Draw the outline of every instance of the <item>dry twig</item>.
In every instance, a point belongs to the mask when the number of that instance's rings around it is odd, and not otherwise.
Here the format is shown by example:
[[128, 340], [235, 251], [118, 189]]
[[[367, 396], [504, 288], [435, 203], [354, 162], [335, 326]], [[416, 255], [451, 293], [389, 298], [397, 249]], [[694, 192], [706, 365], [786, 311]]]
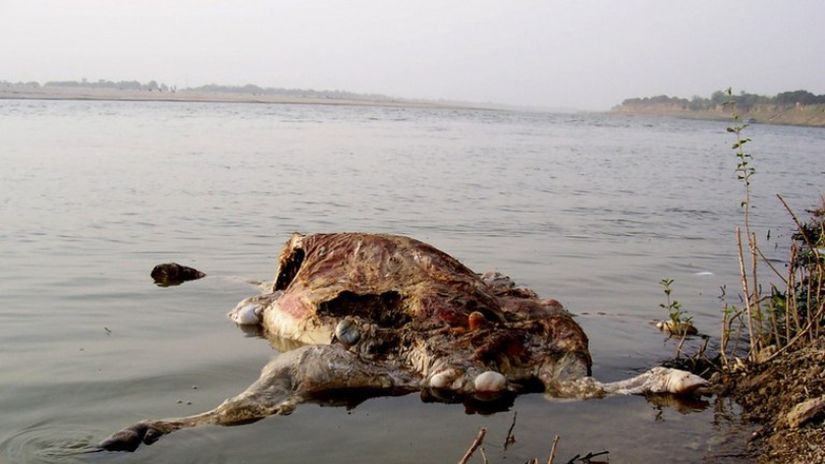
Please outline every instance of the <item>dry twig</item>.
[[597, 453], [589, 452], [586, 456], [581, 456], [578, 454], [571, 459], [567, 464], [574, 464], [576, 460], [583, 462], [590, 463], [592, 458], [604, 455], [609, 454], [609, 451], [602, 451]]
[[748, 282], [748, 276], [745, 269], [744, 255], [740, 229], [737, 227], [736, 229], [740, 275], [745, 301], [745, 307], [747, 315], [748, 334], [751, 345], [749, 352], [749, 360], [753, 361], [755, 358], [754, 346], [758, 351], [758, 344], [754, 345], [754, 335], [752, 322], [753, 320], [751, 302], [751, 297]]
[[505, 441], [503, 447], [506, 451], [508, 447], [516, 441], [514, 434], [513, 436], [513, 431], [516, 423], [517, 411], [514, 411], [513, 419], [506, 436]]
[[560, 435], [556, 435], [554, 439], [549, 457], [548, 462], [547, 464], [553, 464], [553, 462], [555, 458], [558, 443], [560, 439]]
[[479, 431], [479, 432], [471, 446], [468, 449], [462, 458], [459, 462], [459, 464], [466, 464], [470, 458], [477, 448], [481, 445], [486, 434], [487, 429], [483, 426]]

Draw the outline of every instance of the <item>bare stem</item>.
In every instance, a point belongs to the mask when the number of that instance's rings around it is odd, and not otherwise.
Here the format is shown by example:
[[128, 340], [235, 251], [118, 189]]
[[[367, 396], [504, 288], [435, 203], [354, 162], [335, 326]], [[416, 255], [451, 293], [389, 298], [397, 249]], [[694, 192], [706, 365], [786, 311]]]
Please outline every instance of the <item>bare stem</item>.
[[[790, 262], [788, 291], [786, 298], [793, 314], [793, 320], [795, 327], [795, 332], [801, 331], [801, 324], [798, 311], [797, 300], [795, 291], [796, 287], [796, 272], [792, 265], [796, 261], [798, 254], [798, 250], [795, 244], [791, 248], [791, 258]], [[790, 339], [789, 335], [788, 339]]]
[[817, 248], [812, 244], [801, 223], [791, 209], [787, 203], [781, 195], [777, 194], [777, 196], [780, 201], [789, 213], [794, 221], [800, 234], [814, 255], [818, 263], [821, 262], [819, 253]]
[[763, 338], [764, 324], [760, 301], [761, 290], [757, 276], [757, 253], [756, 251], [757, 245], [755, 232], [751, 234], [748, 238], [749, 247], [751, 254], [752, 277], [751, 281], [753, 288], [753, 296], [751, 300], [754, 304], [755, 315], [752, 316], [756, 318], [757, 325], [756, 326], [758, 346]]
[[747, 320], [749, 339], [751, 345], [749, 349], [749, 358], [752, 362], [754, 359], [754, 336], [752, 324], [752, 311], [750, 298], [751, 298], [748, 282], [748, 278], [745, 270], [744, 255], [741, 237], [741, 231], [738, 226], [736, 230], [738, 249], [738, 254], [741, 282], [745, 300], [745, 304], [747, 316]]
[[728, 306], [726, 302], [723, 311], [723, 323], [721, 327], [720, 349], [721, 361], [723, 366], [727, 367], [728, 363], [726, 352], [728, 342], [729, 338], [729, 334], [727, 326], [728, 324]]
[[766, 264], [773, 272], [783, 283], [787, 283], [787, 278], [779, 272], [776, 268], [768, 259], [763, 253], [759, 247], [755, 247], [758, 253], [762, 260], [762, 262]]
[[553, 464], [556, 455], [557, 447], [560, 437], [559, 435], [556, 435], [553, 441], [553, 442], [550, 454], [548, 459], [547, 464]]
[[516, 422], [517, 415], [517, 411], [514, 411], [513, 419], [510, 426], [505, 439], [504, 446], [503, 446], [505, 450], [513, 443], [516, 441], [513, 432]]
[[479, 432], [475, 439], [462, 458], [459, 462], [459, 464], [466, 464], [471, 457], [475, 451], [482, 443], [486, 434], [487, 428], [482, 427]]

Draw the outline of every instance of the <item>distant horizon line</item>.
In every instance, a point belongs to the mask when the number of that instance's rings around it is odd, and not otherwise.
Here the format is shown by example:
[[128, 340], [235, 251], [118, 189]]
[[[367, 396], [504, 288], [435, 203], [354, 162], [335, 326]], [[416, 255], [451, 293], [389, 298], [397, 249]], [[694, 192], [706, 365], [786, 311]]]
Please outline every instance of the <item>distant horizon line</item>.
[[277, 96], [294, 98], [352, 100], [368, 102], [387, 103], [426, 104], [436, 106], [477, 108], [501, 110], [572, 113], [575, 112], [604, 112], [608, 110], [586, 110], [570, 107], [552, 107], [503, 103], [489, 101], [481, 102], [443, 98], [400, 97], [370, 92], [356, 92], [338, 89], [334, 90], [292, 87], [265, 87], [251, 83], [240, 85], [218, 84], [213, 82], [197, 86], [178, 87], [174, 84], [170, 85], [153, 79], [145, 82], [137, 80], [111, 80], [103, 79], [91, 80], [84, 78], [80, 80], [49, 80], [42, 82], [33, 80], [16, 82], [4, 79], [0, 80], [0, 86], [8, 86], [27, 87], [39, 89], [50, 88], [77, 88], [99, 90], [154, 92], [172, 94], [183, 92], [225, 93], [253, 96]]

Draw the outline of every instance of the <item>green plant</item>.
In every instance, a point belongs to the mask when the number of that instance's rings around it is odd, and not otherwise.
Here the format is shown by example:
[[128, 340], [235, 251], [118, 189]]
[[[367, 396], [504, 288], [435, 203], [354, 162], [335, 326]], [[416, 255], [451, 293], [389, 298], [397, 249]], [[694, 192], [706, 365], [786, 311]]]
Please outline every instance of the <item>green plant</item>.
[[745, 145], [751, 141], [751, 139], [743, 136], [743, 131], [750, 125], [741, 121], [741, 116], [736, 112], [735, 102], [731, 88], [728, 88], [726, 92], [729, 99], [727, 103], [732, 111], [732, 115], [733, 125], [727, 128], [727, 132], [735, 134], [736, 139], [732, 146], [738, 160], [737, 166], [735, 171], [738, 179], [742, 181], [745, 187], [745, 198], [740, 204], [744, 211], [744, 224], [748, 235], [750, 235], [750, 231], [749, 212], [751, 208], [751, 177], [756, 173], [755, 168], [751, 165], [752, 155], [744, 150]]
[[[751, 180], [756, 171], [751, 163], [753, 156], [745, 150], [744, 146], [752, 140], [742, 134], [747, 127], [748, 123], [743, 123], [736, 109], [736, 103], [731, 87], [726, 92], [728, 99], [726, 104], [731, 110], [732, 125], [726, 131], [735, 135], [735, 140], [732, 146], [737, 159], [737, 165], [735, 171], [738, 180], [742, 181], [744, 188], [744, 197], [740, 204], [743, 210], [745, 232], [749, 251], [747, 260], [744, 252], [741, 229], [737, 227], [736, 231], [740, 276], [743, 293], [744, 308], [740, 310], [733, 306], [726, 304], [723, 311], [721, 354], [723, 365], [728, 363], [726, 352], [732, 333], [738, 333], [743, 325], [747, 327], [749, 344], [748, 359], [753, 361], [757, 352], [762, 349], [762, 312], [760, 302], [760, 288], [757, 277], [758, 263], [757, 255], [759, 254], [756, 236], [752, 231], [750, 223], [751, 197]], [[734, 332], [733, 325], [737, 323], [739, 324]]]
[[825, 325], [825, 245], [825, 197], [822, 197], [819, 208], [809, 211], [812, 217], [805, 223], [800, 221], [783, 198], [779, 194], [777, 196], [792, 218], [798, 231], [793, 234], [788, 269], [788, 276], [785, 280], [785, 292], [772, 288], [772, 303], [777, 310], [777, 321], [773, 335], [780, 352], [799, 342], [805, 341], [812, 343], [825, 334], [822, 330]]
[[[748, 361], [757, 362], [768, 360], [805, 339], [812, 343], [821, 335], [821, 329], [825, 324], [825, 289], [823, 279], [825, 262], [822, 256], [822, 232], [825, 228], [825, 198], [821, 209], [812, 211], [813, 217], [810, 223], [802, 224], [781, 196], [777, 196], [793, 218], [798, 232], [794, 235], [789, 258], [787, 275], [783, 276], [767, 259], [758, 247], [756, 235], [751, 229], [750, 219], [751, 201], [751, 180], [756, 172], [751, 163], [754, 157], [743, 149], [751, 140], [742, 133], [749, 125], [742, 122], [736, 109], [732, 91], [728, 89], [727, 93], [731, 110], [733, 125], [727, 128], [727, 132], [735, 134], [735, 140], [732, 146], [737, 158], [736, 175], [744, 186], [744, 198], [741, 203], [743, 210], [745, 234], [747, 238], [748, 254], [744, 250], [741, 229], [737, 227], [736, 232], [743, 307], [739, 309], [726, 303], [723, 310], [720, 357], [723, 367], [729, 367], [728, 354], [736, 355], [742, 329], [747, 327]], [[784, 285], [784, 290], [771, 283], [770, 294], [763, 296], [758, 274], [759, 262], [766, 264]], [[733, 337], [735, 341], [732, 349], [729, 345]]]
[[666, 296], [666, 302], [659, 305], [662, 308], [668, 312], [669, 319], [674, 327], [684, 324], [688, 324], [692, 323], [692, 316], [687, 315], [687, 312], [683, 311], [681, 303], [671, 297], [672, 291], [671, 285], [673, 284], [674, 280], [670, 279], [663, 279], [658, 283], [663, 287], [663, 291]]

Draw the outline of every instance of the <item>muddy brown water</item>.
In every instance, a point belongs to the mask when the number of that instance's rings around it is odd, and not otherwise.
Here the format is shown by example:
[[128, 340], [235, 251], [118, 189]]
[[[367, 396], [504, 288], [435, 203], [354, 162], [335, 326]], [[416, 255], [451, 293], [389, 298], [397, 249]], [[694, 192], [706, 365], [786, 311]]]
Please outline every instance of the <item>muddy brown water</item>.
[[[498, 270], [545, 296], [557, 298], [575, 313], [590, 337], [596, 377], [612, 381], [650, 367], [672, 354], [676, 344], [659, 335], [648, 321], [661, 316], [659, 279], [674, 278], [674, 293], [703, 332], [717, 335], [721, 285], [733, 296], [737, 283], [734, 231], [743, 190], [733, 174], [736, 162], [724, 123], [566, 114], [278, 105], [126, 102], [7, 101], [0, 101], [0, 462], [456, 462], [482, 426], [489, 428], [484, 448], [492, 462], [522, 462], [533, 456], [545, 459], [554, 435], [561, 435], [557, 460], [608, 449], [611, 462], [695, 462], [726, 449], [728, 408], [658, 404], [637, 395], [582, 402], [549, 400], [538, 394], [519, 397], [508, 411], [487, 414], [456, 404], [425, 403], [416, 395], [371, 399], [352, 409], [304, 404], [292, 414], [238, 427], [206, 427], [178, 432], [132, 454], [83, 452], [110, 433], [140, 419], [185, 415], [208, 409], [248, 386], [276, 351], [263, 339], [241, 333], [224, 315], [238, 301], [258, 291], [247, 281], [271, 279], [278, 250], [290, 233], [350, 230], [400, 233], [422, 239], [450, 253], [476, 271]], [[825, 130], [757, 125], [748, 130], [758, 175], [754, 178], [754, 221], [762, 238], [771, 230], [769, 253], [780, 263], [790, 224], [773, 194], [780, 191], [797, 208], [812, 206], [825, 186]], [[156, 288], [148, 275], [154, 265], [172, 260], [206, 271], [209, 277], [177, 287]], [[514, 446], [502, 446], [514, 412], [518, 412]]]

